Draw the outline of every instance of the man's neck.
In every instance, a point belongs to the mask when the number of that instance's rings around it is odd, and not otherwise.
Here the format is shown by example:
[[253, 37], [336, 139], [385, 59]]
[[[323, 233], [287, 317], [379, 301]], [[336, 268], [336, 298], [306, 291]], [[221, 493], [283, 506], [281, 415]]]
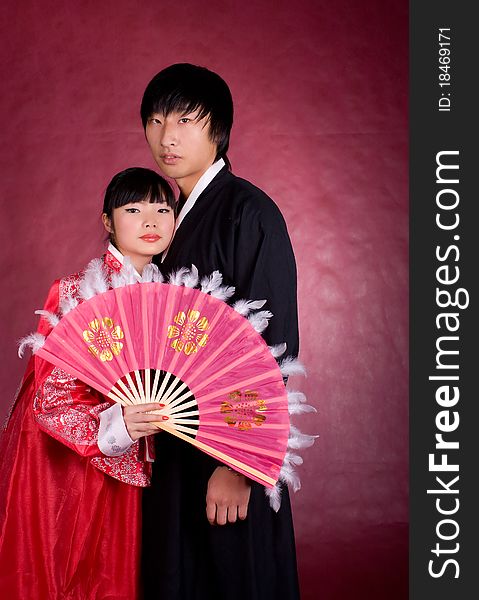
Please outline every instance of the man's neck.
[[180, 201], [183, 205], [186, 202], [198, 183], [208, 171], [215, 167], [217, 173], [225, 164], [224, 159], [220, 157], [219, 159], [211, 163], [207, 168], [200, 172], [185, 178], [176, 179], [175, 181], [177, 185], [180, 190]]
[[180, 212], [197, 185], [201, 178], [210, 170], [212, 166], [219, 161], [215, 161], [215, 162], [208, 166], [208, 168], [203, 171], [198, 175], [195, 174], [194, 178], [183, 179], [175, 180], [180, 190], [180, 193], [178, 201], [177, 213]]
[[199, 180], [208, 169], [212, 165], [209, 165], [206, 169], [193, 177], [180, 179], [181, 180], [176, 180], [177, 185], [180, 190], [180, 203], [182, 198], [184, 203], [188, 198]]
[[187, 200], [187, 197], [184, 196], [182, 191], [180, 187], [180, 194], [178, 199], [177, 208], [177, 214], [179, 214], [185, 204]]

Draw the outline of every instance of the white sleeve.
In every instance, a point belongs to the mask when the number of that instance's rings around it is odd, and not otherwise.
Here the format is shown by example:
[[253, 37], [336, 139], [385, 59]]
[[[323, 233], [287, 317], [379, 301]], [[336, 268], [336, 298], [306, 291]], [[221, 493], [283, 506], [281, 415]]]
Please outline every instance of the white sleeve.
[[129, 435], [123, 417], [122, 406], [116, 403], [112, 406], [99, 414], [100, 423], [98, 433], [98, 446], [101, 452], [107, 456], [119, 456], [126, 452], [134, 442]]

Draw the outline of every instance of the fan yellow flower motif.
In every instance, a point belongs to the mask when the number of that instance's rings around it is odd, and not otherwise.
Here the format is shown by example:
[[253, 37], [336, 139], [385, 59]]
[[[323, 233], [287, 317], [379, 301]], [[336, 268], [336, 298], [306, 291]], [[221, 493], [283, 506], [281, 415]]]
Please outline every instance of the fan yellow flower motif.
[[258, 398], [258, 392], [249, 390], [245, 390], [244, 394], [239, 389], [229, 394], [229, 401], [223, 401], [221, 405], [220, 412], [226, 415], [224, 419], [227, 424], [231, 427], [236, 427], [241, 431], [249, 431], [253, 424], [260, 427], [267, 418], [263, 413], [267, 411], [267, 406], [265, 400]]
[[83, 331], [83, 339], [89, 346], [88, 351], [103, 362], [112, 360], [114, 356], [118, 356], [123, 349], [123, 343], [118, 341], [124, 338], [124, 334], [119, 325], [115, 325], [113, 321], [110, 317], [104, 317], [100, 319], [95, 319], [88, 324], [89, 329]]
[[200, 316], [200, 312], [196, 310], [188, 310], [186, 314], [184, 311], [179, 311], [173, 320], [176, 325], [171, 324], [168, 328], [168, 338], [173, 339], [171, 347], [178, 352], [183, 352], [188, 356], [198, 351], [199, 348], [206, 346], [208, 340], [208, 336], [205, 332], [209, 327], [209, 323], [206, 317]]

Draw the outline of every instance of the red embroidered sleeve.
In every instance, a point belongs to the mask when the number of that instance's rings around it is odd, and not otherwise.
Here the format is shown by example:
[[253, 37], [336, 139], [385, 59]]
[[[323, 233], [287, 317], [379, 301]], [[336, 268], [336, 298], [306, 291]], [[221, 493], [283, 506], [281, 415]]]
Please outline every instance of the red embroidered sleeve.
[[100, 413], [111, 406], [110, 402], [102, 400], [102, 396], [58, 367], [54, 369], [37, 391], [34, 400], [33, 411], [39, 427], [54, 438], [81, 455], [90, 458], [93, 465], [108, 475], [128, 484], [143, 487], [150, 485], [151, 465], [143, 460], [144, 449], [140, 440], [136, 441], [124, 454], [114, 457], [108, 457], [102, 454], [97, 444]]
[[33, 407], [35, 418], [40, 428], [83, 456], [92, 456], [101, 455], [97, 442], [99, 422], [99, 413], [110, 407], [110, 402], [102, 402], [98, 395], [87, 386], [59, 368], [54, 368], [51, 373], [37, 390]]

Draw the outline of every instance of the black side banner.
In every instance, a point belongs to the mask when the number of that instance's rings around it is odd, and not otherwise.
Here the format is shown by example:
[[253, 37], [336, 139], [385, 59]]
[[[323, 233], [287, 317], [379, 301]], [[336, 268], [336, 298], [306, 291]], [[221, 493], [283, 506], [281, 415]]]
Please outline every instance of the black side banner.
[[479, 220], [476, 216], [479, 202], [478, 101], [474, 94], [479, 59], [477, 23], [473, 16], [474, 2], [410, 1], [410, 231], [411, 235], [410, 272], [410, 378], [410, 599], [415, 600], [469, 599], [477, 596], [477, 580], [479, 576], [479, 398], [475, 375], [479, 373], [478, 283], [479, 273], [478, 264]]

